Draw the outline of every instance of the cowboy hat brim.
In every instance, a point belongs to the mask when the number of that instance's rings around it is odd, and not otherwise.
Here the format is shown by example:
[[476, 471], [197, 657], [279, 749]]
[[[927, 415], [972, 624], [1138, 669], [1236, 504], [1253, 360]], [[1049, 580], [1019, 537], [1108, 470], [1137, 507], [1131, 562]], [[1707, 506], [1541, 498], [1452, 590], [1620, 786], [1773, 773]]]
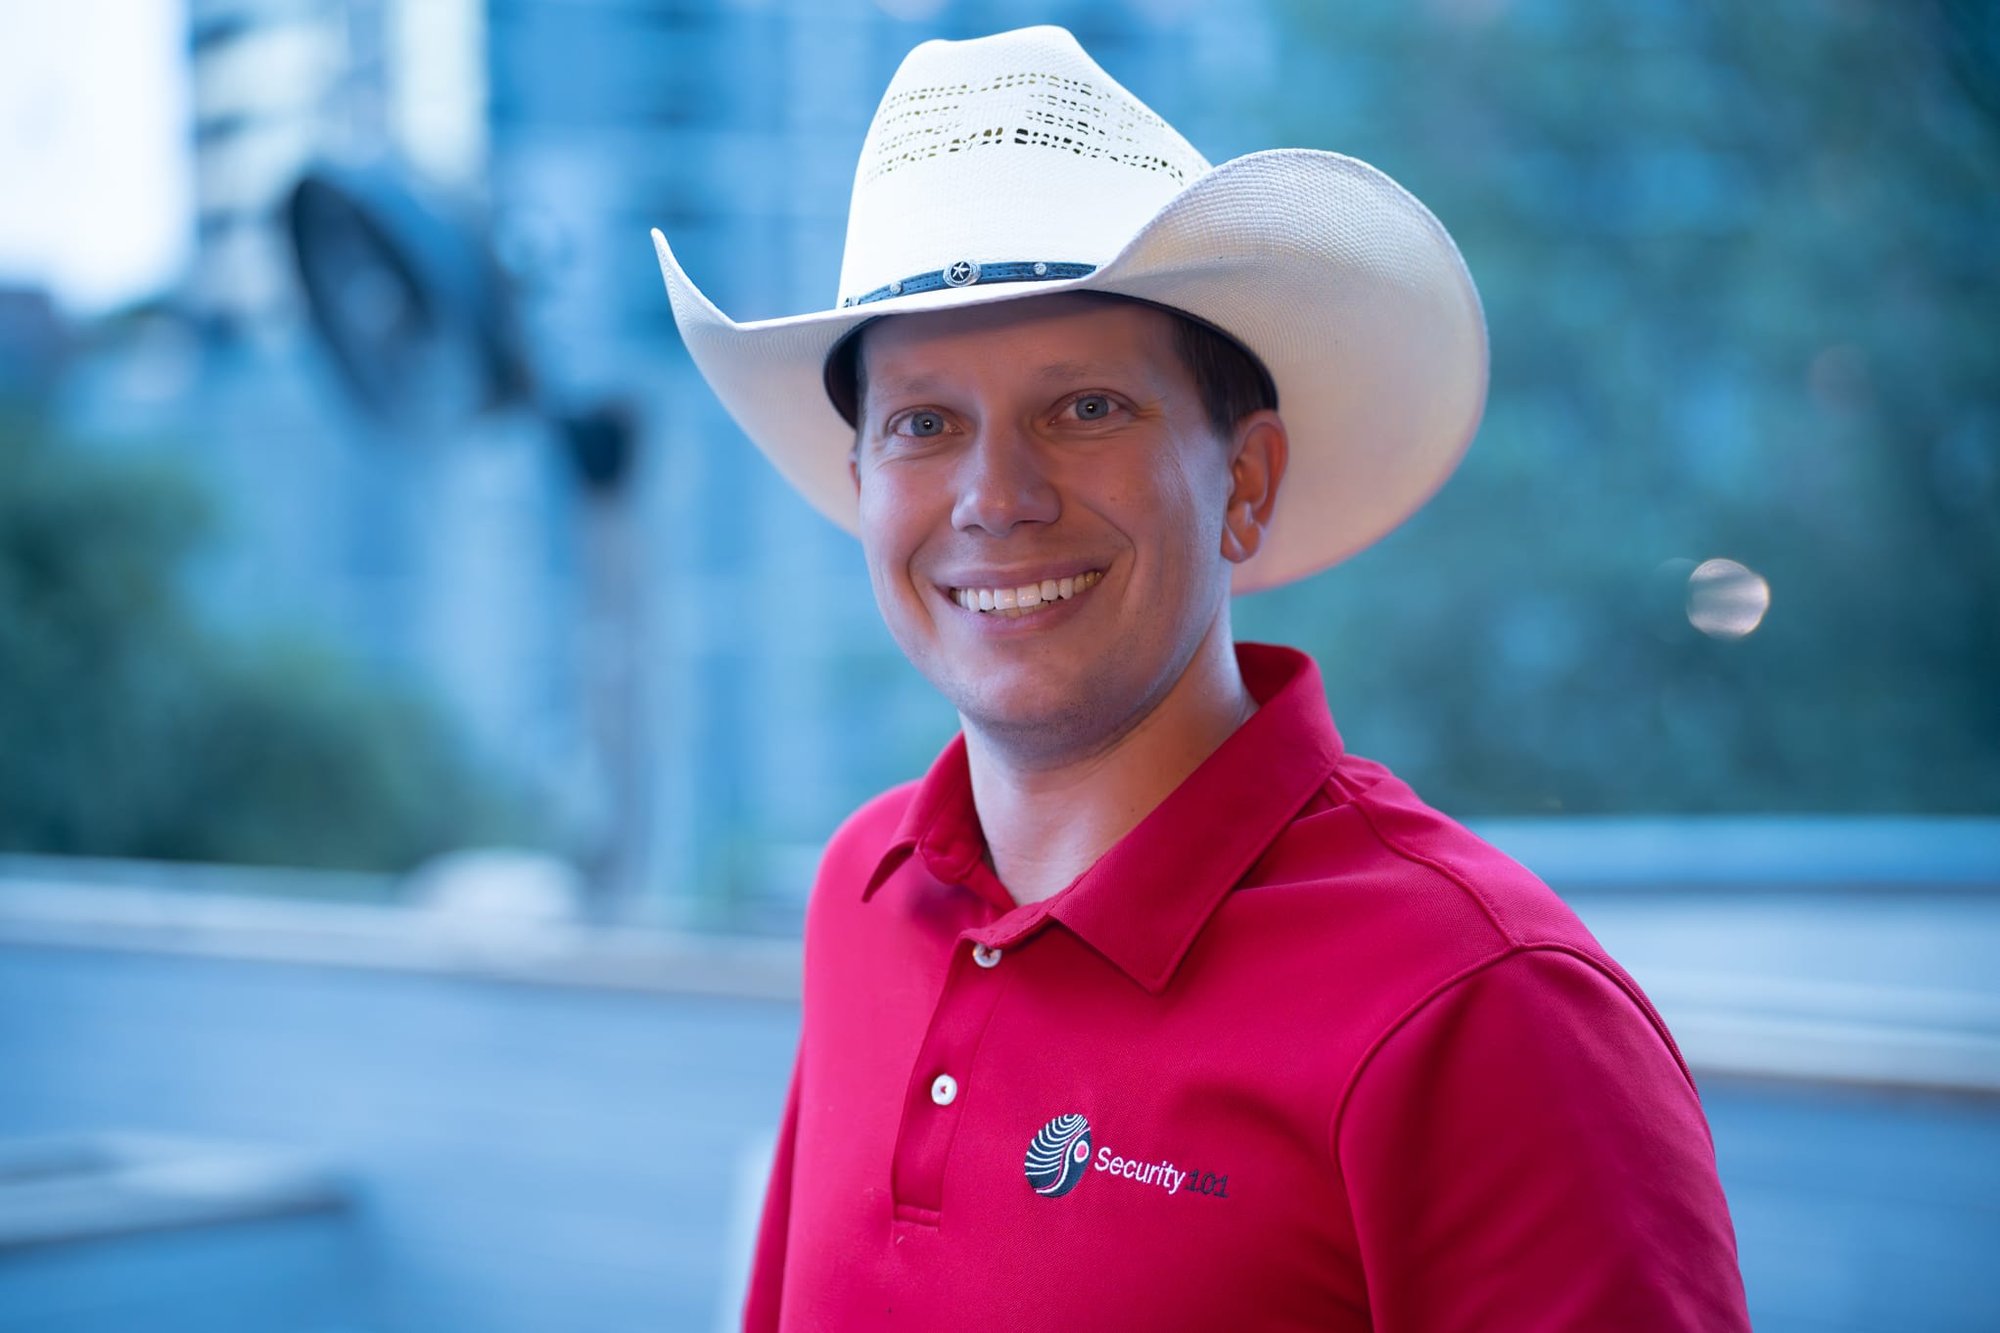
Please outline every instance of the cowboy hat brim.
[[1235, 593], [1273, 587], [1330, 566], [1373, 543], [1418, 509], [1454, 470], [1478, 426], [1488, 387], [1487, 337], [1478, 295], [1455, 244], [1427, 208], [1385, 174], [1353, 158], [1316, 150], [1279, 148], [1231, 159], [1195, 179], [1159, 209], [1109, 262], [1080, 278], [949, 287], [815, 313], [743, 323], [730, 321], [692, 282], [657, 229], [652, 233], [674, 313], [690, 355], [730, 414], [791, 484], [838, 526], [857, 530], [857, 503], [848, 463], [853, 433], [826, 395], [822, 375], [827, 354], [858, 324], [880, 317], [1073, 291], [1119, 293], [1184, 311], [1234, 336], [1263, 362], [1274, 381], [1290, 441], [1290, 460], [1263, 548], [1232, 571]]

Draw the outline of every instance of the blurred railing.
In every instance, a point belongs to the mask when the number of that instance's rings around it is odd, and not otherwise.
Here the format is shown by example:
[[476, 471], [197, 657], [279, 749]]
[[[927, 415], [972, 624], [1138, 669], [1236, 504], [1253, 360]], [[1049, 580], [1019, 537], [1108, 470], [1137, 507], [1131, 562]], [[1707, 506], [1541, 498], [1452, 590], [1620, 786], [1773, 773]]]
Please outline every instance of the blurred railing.
[[[1891, 818], [1606, 818], [1477, 822], [1477, 830], [1548, 880], [1649, 993], [1698, 1071], [2000, 1092], [2000, 820]], [[799, 960], [797, 941], [592, 923], [559, 909], [483, 905], [477, 893], [442, 902], [414, 902], [394, 878], [279, 869], [93, 861], [0, 856], [0, 943], [125, 949], [740, 998], [797, 999]]]
[[409, 898], [395, 878], [314, 871], [0, 856], [0, 944], [119, 949], [736, 998], [795, 1000], [798, 994], [800, 950], [795, 940], [699, 934], [649, 927], [594, 924], [543, 903], [524, 911], [505, 901], [483, 906], [474, 894], [435, 904]]

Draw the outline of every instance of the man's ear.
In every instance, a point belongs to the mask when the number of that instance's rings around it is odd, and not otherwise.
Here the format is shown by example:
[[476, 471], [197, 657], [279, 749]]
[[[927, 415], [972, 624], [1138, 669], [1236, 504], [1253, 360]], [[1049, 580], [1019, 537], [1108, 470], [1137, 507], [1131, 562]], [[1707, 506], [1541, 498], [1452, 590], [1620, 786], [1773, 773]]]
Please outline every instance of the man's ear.
[[851, 450], [849, 457], [849, 472], [858, 499], [860, 491], [860, 483], [858, 467], [858, 458], [856, 452]]
[[1252, 559], [1262, 545], [1288, 462], [1288, 436], [1281, 418], [1274, 410], [1264, 409], [1245, 416], [1238, 422], [1232, 439], [1231, 486], [1221, 543], [1222, 555], [1234, 564]]

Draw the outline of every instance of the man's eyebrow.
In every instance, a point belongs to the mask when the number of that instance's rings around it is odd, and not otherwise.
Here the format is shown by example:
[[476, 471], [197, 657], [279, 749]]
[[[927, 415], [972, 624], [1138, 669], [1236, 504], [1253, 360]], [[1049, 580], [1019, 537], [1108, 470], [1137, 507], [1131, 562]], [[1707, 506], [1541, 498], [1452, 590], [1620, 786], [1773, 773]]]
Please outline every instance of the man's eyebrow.
[[870, 392], [898, 395], [922, 394], [942, 386], [943, 378], [930, 372], [918, 371], [907, 375], [875, 373], [868, 376]]

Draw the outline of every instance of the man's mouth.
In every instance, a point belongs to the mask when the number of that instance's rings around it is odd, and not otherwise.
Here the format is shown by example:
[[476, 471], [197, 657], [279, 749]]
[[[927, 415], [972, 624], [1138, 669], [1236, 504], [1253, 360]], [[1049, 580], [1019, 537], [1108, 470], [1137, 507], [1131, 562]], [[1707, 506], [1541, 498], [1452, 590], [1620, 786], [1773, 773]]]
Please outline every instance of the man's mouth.
[[1103, 571], [1091, 570], [1080, 575], [1003, 588], [952, 588], [949, 596], [964, 609], [1016, 618], [1034, 612], [1044, 605], [1076, 597], [1102, 579]]

